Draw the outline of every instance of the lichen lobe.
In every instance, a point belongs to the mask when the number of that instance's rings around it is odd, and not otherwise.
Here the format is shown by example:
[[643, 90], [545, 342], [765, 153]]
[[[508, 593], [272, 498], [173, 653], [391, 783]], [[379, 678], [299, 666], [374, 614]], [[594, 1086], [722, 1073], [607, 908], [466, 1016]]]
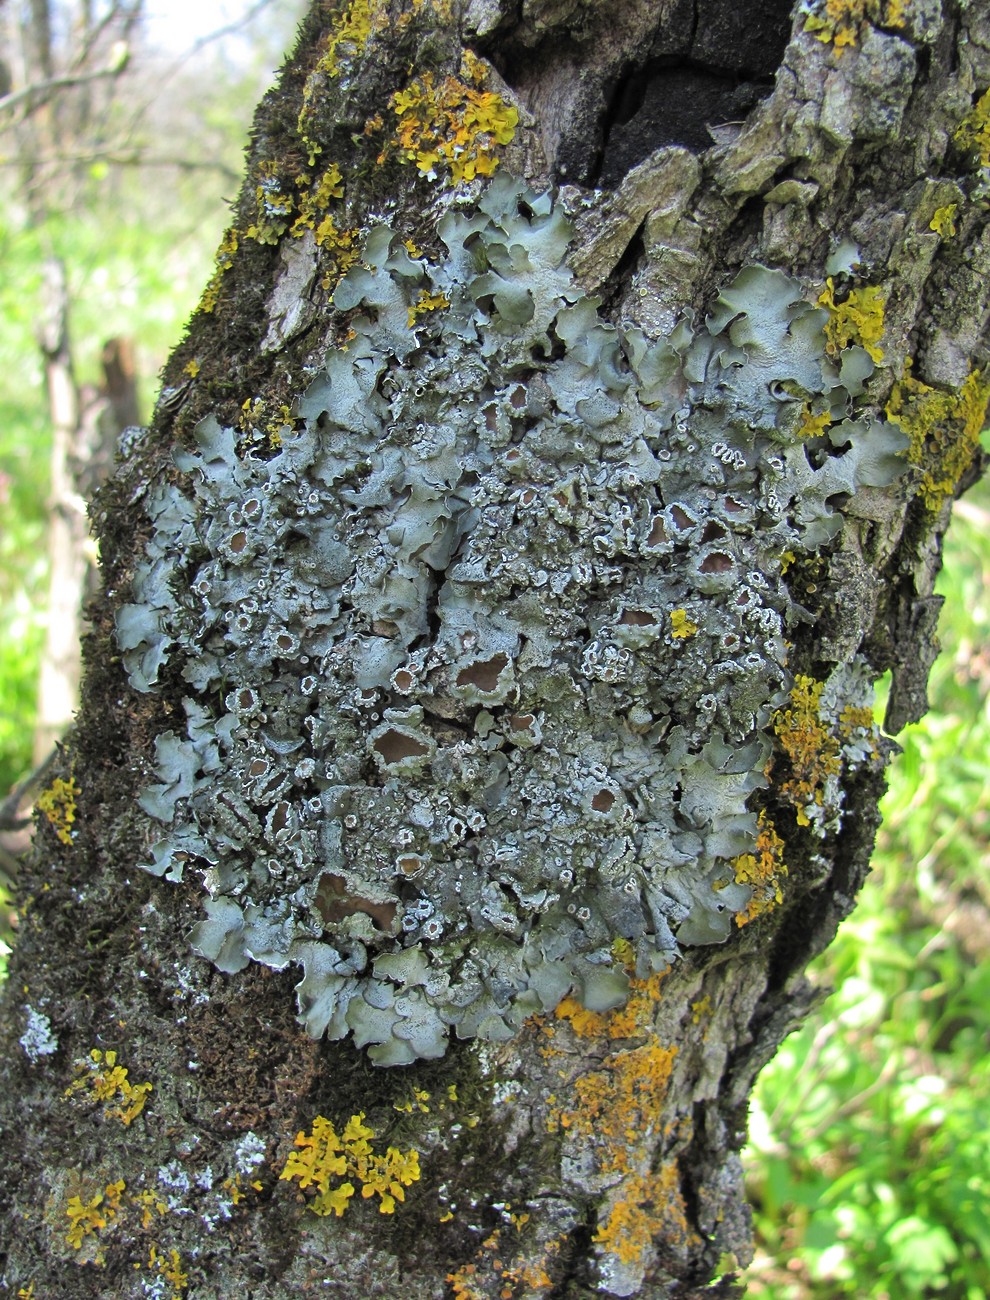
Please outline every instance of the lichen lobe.
[[[333, 297], [351, 327], [262, 450], [208, 417], [197, 426], [195, 447], [174, 456], [183, 486], [160, 480], [146, 498], [155, 529], [116, 627], [131, 685], [147, 693], [180, 682], [186, 723], [158, 738], [155, 775], [139, 802], [158, 827], [145, 869], [175, 882], [191, 865], [203, 875], [207, 915], [190, 936], [195, 949], [232, 974], [251, 962], [301, 966], [299, 1017], [312, 1035], [353, 1036], [382, 1065], [442, 1055], [450, 1033], [499, 1041], [571, 993], [596, 1012], [621, 1004], [629, 982], [612, 957], [615, 940], [631, 943], [639, 977], [664, 967], [681, 945], [724, 942], [754, 889], [732, 867], [758, 840], [753, 795], [765, 785], [775, 715], [788, 696], [786, 628], [801, 615], [783, 583], [784, 557], [814, 550], [843, 526], [832, 500], [900, 473], [905, 438], [893, 425], [848, 417], [873, 357], [851, 334], [831, 342], [825, 313], [784, 273], [750, 265], [722, 292], [705, 324], [655, 340], [611, 325], [577, 285], [566, 261], [571, 228], [560, 207], [501, 172], [479, 194], [439, 218], [443, 258], [417, 258], [385, 223], [372, 227]], [[809, 402], [831, 414], [808, 436]]]

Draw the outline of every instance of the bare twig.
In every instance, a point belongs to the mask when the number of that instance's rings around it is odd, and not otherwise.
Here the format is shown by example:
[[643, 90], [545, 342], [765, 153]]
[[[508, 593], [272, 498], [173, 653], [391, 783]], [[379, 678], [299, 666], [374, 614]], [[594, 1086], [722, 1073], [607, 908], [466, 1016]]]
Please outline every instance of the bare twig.
[[43, 761], [26, 777], [17, 785], [0, 805], [0, 831], [11, 831], [23, 829], [29, 822], [29, 817], [22, 816], [21, 809], [33, 801], [39, 789], [45, 782], [57, 758], [58, 750], [54, 748]]
[[30, 112], [49, 99], [55, 91], [118, 76], [123, 69], [123, 62], [85, 73], [63, 75], [31, 83], [0, 98], [0, 111], [9, 110], [26, 101], [30, 101], [33, 97], [38, 96], [38, 104], [31, 104]]
[[228, 35], [235, 33], [248, 24], [261, 12], [270, 6], [273, 0], [257, 0], [240, 17], [204, 35], [193, 43], [179, 61], [179, 65], [195, 55], [206, 46]]
[[[150, 168], [172, 168], [184, 171], [216, 171], [232, 181], [240, 181], [240, 173], [222, 162], [213, 160], [199, 160], [180, 157], [172, 158], [167, 157], [149, 158], [142, 156], [138, 150], [123, 152], [107, 149], [43, 155], [37, 156], [32, 160], [37, 167], [56, 165], [86, 165], [96, 162], [105, 162], [114, 166]], [[0, 168], [20, 167], [23, 161], [16, 158], [0, 158]]]

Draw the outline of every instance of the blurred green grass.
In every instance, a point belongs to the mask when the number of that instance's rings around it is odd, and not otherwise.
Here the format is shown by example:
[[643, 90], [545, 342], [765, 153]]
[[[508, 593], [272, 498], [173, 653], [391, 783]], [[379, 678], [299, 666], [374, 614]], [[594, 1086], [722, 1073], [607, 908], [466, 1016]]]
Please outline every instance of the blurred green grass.
[[812, 967], [815, 978], [836, 990], [809, 1024], [788, 1040], [760, 1078], [751, 1110], [751, 1139], [745, 1158], [758, 1242], [758, 1255], [746, 1275], [750, 1295], [761, 1300], [985, 1300], [990, 1293], [990, 483], [986, 480], [956, 506], [937, 589], [946, 599], [938, 627], [943, 651], [931, 675], [931, 714], [897, 738], [904, 752], [893, 764], [874, 866], [854, 913], [842, 926], [836, 942]]

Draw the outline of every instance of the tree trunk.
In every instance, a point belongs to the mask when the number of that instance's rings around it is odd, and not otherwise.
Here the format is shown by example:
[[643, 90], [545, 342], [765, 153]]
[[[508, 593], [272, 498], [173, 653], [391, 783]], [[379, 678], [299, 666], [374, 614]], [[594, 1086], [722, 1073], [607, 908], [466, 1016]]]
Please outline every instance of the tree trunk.
[[[982, 467], [977, 440], [990, 391], [980, 371], [990, 280], [985, 211], [990, 153], [990, 5], [881, 0], [745, 14], [726, 3], [353, 2], [342, 10], [315, 3], [293, 57], [258, 111], [244, 189], [199, 310], [170, 363], [152, 428], [134, 443], [97, 509], [106, 587], [95, 607], [81, 717], [43, 810], [4, 1010], [4, 1280], [11, 1295], [231, 1297], [681, 1297], [734, 1294], [751, 1245], [739, 1160], [754, 1077], [815, 1000], [802, 972], [850, 909], [868, 867], [892, 734], [923, 711], [938, 600], [931, 593], [951, 500]], [[873, 681], [892, 672], [885, 734], [873, 721]]]
[[93, 595], [95, 559], [90, 547], [87, 507], [112, 466], [117, 438], [127, 426], [139, 422], [132, 346], [127, 339], [110, 339], [103, 347], [104, 386], [101, 391], [79, 387], [75, 378], [69, 327], [69, 300], [63, 263], [53, 258], [46, 269], [44, 325], [38, 337], [45, 365], [52, 433], [47, 632], [39, 670], [37, 719], [34, 740], [34, 762], [40, 765], [64, 734], [76, 710], [81, 669], [80, 648], [84, 599]]

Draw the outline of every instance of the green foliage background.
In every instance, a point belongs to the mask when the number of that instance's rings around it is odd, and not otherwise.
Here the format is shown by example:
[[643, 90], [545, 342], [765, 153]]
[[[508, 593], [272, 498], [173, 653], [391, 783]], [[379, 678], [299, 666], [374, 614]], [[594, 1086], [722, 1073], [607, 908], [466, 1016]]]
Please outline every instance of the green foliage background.
[[[931, 715], [899, 739], [905, 751], [893, 767], [879, 852], [859, 906], [813, 973], [836, 990], [812, 1022], [787, 1042], [762, 1076], [752, 1108], [748, 1169], [760, 1251], [747, 1276], [751, 1295], [762, 1300], [984, 1300], [990, 1293], [990, 755], [990, 485], [973, 491], [950, 529], [939, 590], [948, 598], [940, 626], [945, 652], [933, 671]], [[195, 78], [199, 156], [205, 136], [224, 171], [116, 169], [97, 161], [77, 180], [73, 201], [40, 228], [28, 226], [10, 188], [0, 200], [0, 797], [30, 769], [37, 665], [44, 634], [46, 496], [50, 439], [41, 365], [34, 335], [44, 256], [56, 250], [68, 264], [79, 379], [95, 383], [101, 342], [117, 333], [137, 339], [145, 410], [149, 412], [157, 372], [208, 278], [251, 109], [265, 78], [262, 53], [253, 67], [212, 65], [210, 76]], [[174, 138], [175, 126], [164, 123], [158, 140]]]
[[852, 916], [813, 970], [816, 980], [836, 990], [806, 1027], [789, 1039], [761, 1076], [753, 1103], [747, 1168], [759, 1242], [758, 1257], [747, 1274], [749, 1294], [762, 1300], [985, 1300], [990, 1293], [990, 757], [990, 484], [985, 479], [958, 507], [945, 544], [945, 566], [936, 589], [947, 598], [939, 624], [943, 652], [932, 673], [930, 715], [898, 737], [904, 753], [894, 762], [874, 868]]

